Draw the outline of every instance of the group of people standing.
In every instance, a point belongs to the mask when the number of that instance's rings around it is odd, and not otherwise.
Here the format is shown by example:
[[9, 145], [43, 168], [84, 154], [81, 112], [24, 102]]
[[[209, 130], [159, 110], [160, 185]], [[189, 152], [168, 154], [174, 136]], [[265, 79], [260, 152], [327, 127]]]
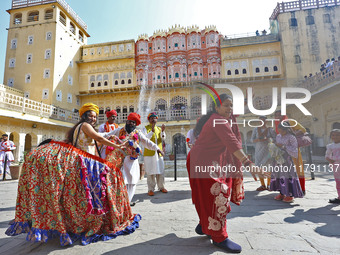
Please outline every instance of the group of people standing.
[[[280, 191], [279, 195], [275, 196], [275, 200], [281, 200], [289, 203], [293, 201], [294, 197], [302, 197], [306, 194], [305, 187], [305, 180], [303, 162], [301, 151], [296, 136], [299, 132], [302, 136], [306, 133], [306, 129], [299, 123], [293, 123], [293, 121], [288, 119], [286, 115], [281, 115], [281, 111], [275, 111], [275, 128], [267, 127], [266, 116], [260, 116], [259, 119], [263, 124], [261, 127], [257, 127], [253, 130], [251, 139], [254, 144], [255, 142], [255, 164], [260, 167], [266, 167], [271, 166], [275, 167], [282, 166], [280, 171], [276, 171], [272, 173], [272, 178], [267, 178], [267, 186], [264, 179], [260, 177], [261, 186], [257, 188], [257, 191], [269, 190], [274, 191]], [[290, 171], [283, 171], [286, 169]]]
[[[157, 126], [157, 114], [153, 112], [148, 115], [149, 124], [141, 129], [136, 129], [141, 123], [140, 114], [130, 112], [124, 127], [119, 127], [114, 123], [117, 113], [113, 110], [106, 113], [108, 121], [99, 127], [99, 132], [95, 131], [95, 127], [99, 110], [98, 106], [89, 103], [82, 106], [79, 112], [81, 119], [67, 134], [64, 142], [49, 140], [42, 143], [26, 156], [19, 182], [15, 219], [5, 233], [11, 236], [26, 232], [28, 240], [45, 242], [50, 238], [59, 236], [62, 245], [71, 244], [79, 238], [83, 244], [115, 238], [119, 235], [131, 233], [138, 227], [141, 216], [131, 212], [131, 203], [140, 174], [138, 159], [141, 149], [140, 145], [144, 147], [144, 162], [147, 175], [148, 195], [153, 196], [157, 184], [160, 191], [165, 193], [164, 180], [163, 143], [165, 139], [165, 125]], [[238, 253], [242, 251], [242, 247], [228, 238], [226, 216], [231, 211], [230, 202], [240, 205], [244, 197], [243, 170], [248, 169], [256, 181], [256, 175], [260, 176], [261, 186], [258, 190], [275, 190], [281, 192], [274, 199], [290, 202], [296, 197], [302, 197], [305, 193], [305, 181], [301, 154], [296, 136], [297, 131], [291, 129], [292, 124], [278, 110], [275, 117], [280, 120], [276, 124], [274, 129], [264, 125], [254, 130], [252, 138], [256, 145], [255, 165], [243, 150], [241, 136], [238, 126], [234, 115], [232, 98], [226, 94], [221, 94], [214, 102], [211, 111], [201, 117], [189, 135], [187, 141], [191, 148], [187, 158], [187, 166], [192, 194], [192, 200], [199, 217], [199, 222], [195, 229], [196, 234], [206, 235], [213, 240], [213, 244], [229, 252]], [[330, 134], [334, 144], [327, 146], [326, 158], [332, 165], [340, 162], [339, 154], [340, 132], [336, 130]], [[269, 164], [276, 166], [288, 166], [289, 172], [265, 172], [262, 167]], [[331, 201], [337, 203], [340, 199], [340, 182], [336, 181], [339, 197]], [[307, 131], [300, 125], [295, 125], [303, 135]], [[226, 121], [217, 125], [215, 119]], [[259, 118], [265, 123], [265, 115]], [[227, 171], [220, 169], [233, 169]]]
[[99, 108], [91, 103], [86, 103], [79, 111], [80, 121], [67, 132], [65, 141], [60, 142], [49, 139], [41, 143], [38, 147], [27, 154], [19, 180], [15, 219], [5, 233], [12, 236], [27, 232], [27, 239], [33, 241], [46, 241], [52, 237], [59, 236], [61, 245], [69, 245], [80, 239], [83, 245], [100, 240], [108, 240], [120, 235], [132, 233], [138, 228], [141, 215], [131, 213], [132, 200], [140, 174], [138, 156], [142, 153], [140, 145], [145, 148], [144, 153], [145, 167], [148, 174], [148, 194], [155, 191], [155, 179], [161, 192], [167, 193], [164, 184], [164, 169], [162, 141], [165, 137], [165, 126], [157, 127], [157, 113], [150, 113], [148, 117], [149, 123], [144, 129], [145, 133], [135, 128], [141, 124], [140, 114], [130, 112], [124, 127], [119, 127], [114, 123], [117, 113], [113, 110], [106, 113], [108, 121], [99, 128], [99, 133], [95, 129]]
[[[260, 116], [259, 120], [264, 124], [254, 129], [252, 135], [252, 139], [255, 144], [255, 165], [242, 150], [242, 142], [240, 133], [237, 125], [230, 123], [236, 123], [236, 118], [233, 114], [233, 102], [230, 96], [223, 94], [216, 98], [211, 111], [201, 117], [195, 127], [187, 134], [187, 141], [190, 151], [187, 160], [187, 165], [192, 193], [192, 201], [199, 217], [199, 223], [196, 227], [195, 232], [200, 235], [205, 235], [213, 240], [213, 244], [231, 253], [238, 253], [242, 250], [241, 246], [230, 240], [226, 229], [227, 223], [226, 215], [231, 211], [230, 203], [232, 202], [239, 206], [244, 197], [243, 176], [243, 169], [250, 171], [256, 181], [255, 174], [260, 177], [261, 185], [257, 191], [268, 190], [281, 192], [274, 199], [290, 203], [296, 197], [303, 197], [305, 193], [305, 181], [302, 157], [300, 148], [312, 143], [305, 129], [298, 123], [288, 119], [279, 111], [275, 111], [275, 128], [266, 126], [266, 116]], [[326, 159], [333, 165], [340, 163], [340, 134], [339, 130], [332, 130], [331, 137], [334, 143], [327, 146]], [[340, 203], [340, 180], [338, 170], [335, 175], [339, 197], [328, 201], [332, 203]], [[283, 170], [267, 172], [263, 169], [269, 169], [269, 165]], [[264, 182], [267, 177], [267, 183]]]

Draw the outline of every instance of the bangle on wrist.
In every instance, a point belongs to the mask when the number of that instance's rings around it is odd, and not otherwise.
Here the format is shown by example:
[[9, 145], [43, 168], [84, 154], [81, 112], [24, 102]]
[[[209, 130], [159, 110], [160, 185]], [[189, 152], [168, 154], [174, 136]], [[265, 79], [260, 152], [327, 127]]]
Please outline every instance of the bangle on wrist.
[[242, 162], [246, 161], [247, 159], [248, 161], [248, 157], [246, 155], [244, 156], [239, 160]]
[[253, 162], [248, 159], [248, 160], [243, 163], [243, 165], [247, 167], [248, 166], [253, 163]]

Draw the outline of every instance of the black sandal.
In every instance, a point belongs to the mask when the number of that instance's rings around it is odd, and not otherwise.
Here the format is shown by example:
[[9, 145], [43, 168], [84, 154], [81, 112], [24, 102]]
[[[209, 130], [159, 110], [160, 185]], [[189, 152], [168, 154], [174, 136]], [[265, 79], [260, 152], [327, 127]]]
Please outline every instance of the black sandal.
[[340, 199], [336, 198], [332, 199], [329, 199], [329, 203], [333, 203], [340, 204]]

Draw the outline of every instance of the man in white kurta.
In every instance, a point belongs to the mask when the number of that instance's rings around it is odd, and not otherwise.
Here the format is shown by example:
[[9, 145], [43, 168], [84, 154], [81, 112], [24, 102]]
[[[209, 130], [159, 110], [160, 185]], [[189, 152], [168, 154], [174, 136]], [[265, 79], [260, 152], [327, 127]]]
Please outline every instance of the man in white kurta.
[[[118, 136], [122, 141], [129, 140], [133, 140], [128, 137], [137, 134], [139, 139], [139, 143], [144, 147], [162, 154], [163, 153], [157, 145], [151, 141], [139, 130], [135, 130], [136, 126], [140, 125], [140, 116], [135, 113], [130, 113], [126, 122], [125, 126], [114, 130], [112, 134]], [[135, 193], [136, 185], [138, 183], [140, 176], [140, 168], [138, 158], [134, 159], [131, 159], [130, 156], [126, 156], [121, 170], [123, 174], [124, 181], [126, 186], [130, 203]]]
[[13, 160], [14, 162], [14, 157], [12, 151], [16, 149], [15, 145], [12, 141], [8, 140], [8, 136], [7, 134], [3, 134], [2, 137], [3, 141], [0, 144], [0, 177], [2, 180], [2, 176], [4, 173], [5, 170], [6, 172], [6, 174], [10, 176], [10, 165]]
[[[158, 189], [164, 193], [168, 193], [164, 186], [164, 162], [163, 157], [154, 151], [148, 150], [147, 147], [144, 151], [144, 165], [147, 175], [148, 195], [153, 196], [155, 191], [156, 183], [157, 182]], [[160, 149], [163, 149], [163, 143], [166, 137], [165, 130], [165, 125], [163, 124], [161, 128], [156, 126], [158, 118], [157, 113], [153, 112], [148, 115], [149, 124], [143, 128], [143, 133], [146, 134], [146, 137], [156, 144], [157, 144]]]

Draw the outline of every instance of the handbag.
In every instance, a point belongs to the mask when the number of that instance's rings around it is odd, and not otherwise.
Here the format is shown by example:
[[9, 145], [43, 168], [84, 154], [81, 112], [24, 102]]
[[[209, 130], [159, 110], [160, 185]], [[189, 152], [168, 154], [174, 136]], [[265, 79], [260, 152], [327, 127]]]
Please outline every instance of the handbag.
[[298, 142], [298, 147], [304, 147], [308, 146], [312, 144], [312, 139], [310, 137], [309, 133], [305, 132], [306, 133], [299, 132], [297, 134], [296, 132], [297, 144]]

